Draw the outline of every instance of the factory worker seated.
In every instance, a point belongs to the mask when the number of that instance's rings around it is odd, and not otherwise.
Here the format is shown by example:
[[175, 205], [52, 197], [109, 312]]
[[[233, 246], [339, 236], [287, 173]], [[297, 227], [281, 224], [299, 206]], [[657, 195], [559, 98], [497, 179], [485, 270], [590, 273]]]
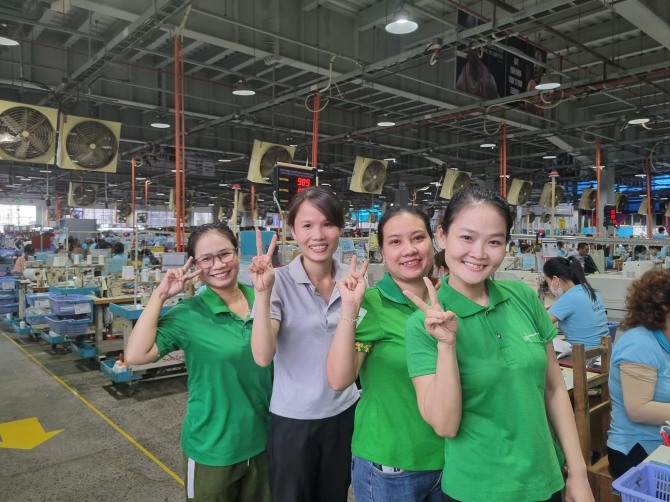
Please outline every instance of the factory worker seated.
[[667, 256], [667, 246], [663, 246], [649, 245], [649, 259], [653, 261], [658, 263], [663, 262]]
[[636, 245], [633, 251], [633, 255], [627, 258], [626, 262], [637, 261], [643, 261], [648, 259], [647, 250], [646, 246], [642, 245]]

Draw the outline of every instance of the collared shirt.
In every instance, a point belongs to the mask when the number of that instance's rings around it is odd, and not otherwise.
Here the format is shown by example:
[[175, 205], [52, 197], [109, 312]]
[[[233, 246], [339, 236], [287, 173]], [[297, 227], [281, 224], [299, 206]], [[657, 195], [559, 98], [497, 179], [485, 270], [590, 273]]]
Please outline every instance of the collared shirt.
[[[276, 269], [270, 309], [271, 318], [280, 321], [274, 364], [275, 372], [270, 412], [283, 417], [298, 419], [318, 419], [332, 417], [351, 407], [359, 399], [355, 383], [340, 393], [331, 389], [326, 381], [326, 359], [339, 319], [341, 300], [336, 284], [328, 302], [319, 294], [307, 275], [302, 262], [302, 256], [298, 256], [289, 265]], [[339, 280], [346, 274], [337, 261], [333, 261], [335, 280]]]
[[[534, 291], [520, 281], [485, 281], [489, 297], [489, 306], [479, 305], [451, 288], [447, 277], [436, 295], [443, 309], [453, 311], [458, 317], [457, 356], [462, 392], [462, 416], [457, 436], [445, 440], [445, 464], [442, 480], [442, 490], [454, 499], [465, 501], [494, 500], [498, 502], [513, 502], [545, 500], [564, 486], [561, 470], [562, 457], [553, 440], [546, 413], [544, 396], [547, 366], [546, 347], [556, 334], [556, 329]], [[425, 314], [418, 310], [408, 320], [406, 334], [407, 361], [410, 377], [435, 374], [437, 360], [437, 342], [424, 329]]]
[[[268, 408], [271, 391], [271, 367], [262, 368], [254, 362], [250, 344], [252, 323], [248, 315], [243, 319], [233, 313], [218, 295], [208, 287], [201, 294], [181, 301], [159, 320], [156, 342], [160, 358], [177, 349], [183, 349], [188, 373], [189, 398], [182, 428], [181, 447], [187, 456], [204, 465], [219, 466], [231, 465], [253, 457], [264, 451], [269, 420]], [[251, 306], [254, 300], [254, 290], [239, 283], [240, 289]]]
[[376, 463], [412, 471], [442, 470], [444, 462], [443, 447], [444, 441], [420, 415], [415, 390], [407, 371], [405, 344], [405, 324], [417, 307], [405, 296], [390, 274], [386, 273], [382, 279], [366, 291], [359, 316], [360, 320], [356, 330], [356, 345], [358, 350], [368, 352], [360, 373], [361, 384], [364, 390], [356, 410], [352, 454]]
[[558, 298], [554, 304], [547, 311], [559, 320], [559, 327], [570, 344], [581, 343], [588, 349], [599, 345], [601, 337], [608, 335], [609, 330], [607, 322], [606, 310], [599, 292], [595, 292], [596, 300], [592, 300], [587, 290], [580, 284], [576, 284]]

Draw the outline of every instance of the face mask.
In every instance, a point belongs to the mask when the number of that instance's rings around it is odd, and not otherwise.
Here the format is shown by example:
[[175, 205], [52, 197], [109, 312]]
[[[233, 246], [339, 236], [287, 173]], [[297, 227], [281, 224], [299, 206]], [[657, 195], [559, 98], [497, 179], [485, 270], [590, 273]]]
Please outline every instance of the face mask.
[[564, 294], [563, 288], [559, 286], [557, 289], [554, 289], [549, 283], [549, 289], [552, 294], [557, 298], [558, 298]]

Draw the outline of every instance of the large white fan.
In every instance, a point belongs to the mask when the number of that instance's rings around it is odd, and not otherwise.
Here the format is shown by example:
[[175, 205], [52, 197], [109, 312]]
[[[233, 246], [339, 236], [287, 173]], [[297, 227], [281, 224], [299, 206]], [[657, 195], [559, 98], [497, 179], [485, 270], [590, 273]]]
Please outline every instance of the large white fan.
[[532, 182], [519, 179], [513, 179], [507, 196], [508, 203], [512, 205], [518, 206], [526, 204], [530, 198], [532, 193]]
[[[539, 202], [539, 205], [548, 208], [552, 207], [552, 182], [547, 182], [543, 187]], [[561, 201], [564, 194], [564, 187], [560, 185], [555, 185], [554, 198], [554, 202], [553, 207], [557, 206]]]
[[579, 204], [578, 208], [584, 210], [593, 210], [596, 208], [597, 200], [597, 189], [588, 188], [583, 190], [581, 198]]
[[58, 111], [51, 108], [36, 106], [28, 106], [6, 101], [0, 101], [0, 159], [22, 162], [51, 164], [55, 161], [56, 141], [56, 130]]
[[121, 123], [100, 120], [61, 114], [58, 156], [58, 166], [64, 169], [80, 170], [102, 172], [116, 172], [119, 149]]
[[97, 205], [97, 194], [99, 189], [98, 185], [94, 184], [81, 182], [82, 183], [73, 182], [69, 182], [68, 199], [68, 206], [73, 207], [89, 207]]
[[267, 184], [271, 184], [275, 166], [278, 162], [291, 163], [295, 152], [295, 147], [276, 144], [255, 140], [254, 141], [247, 177], [248, 180], [254, 183]]
[[354, 168], [350, 184], [349, 189], [355, 192], [371, 194], [381, 194], [386, 179], [387, 167], [387, 161], [367, 158], [357, 156], [355, 162]]
[[443, 184], [440, 193], [440, 197], [449, 200], [459, 191], [470, 186], [471, 180], [471, 173], [449, 168], [446, 171]]

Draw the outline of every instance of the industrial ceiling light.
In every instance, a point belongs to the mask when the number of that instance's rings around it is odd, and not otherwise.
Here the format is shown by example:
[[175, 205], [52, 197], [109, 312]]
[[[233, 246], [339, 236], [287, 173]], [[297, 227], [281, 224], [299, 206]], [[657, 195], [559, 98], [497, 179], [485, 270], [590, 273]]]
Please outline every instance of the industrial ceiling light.
[[488, 148], [492, 149], [496, 147], [496, 143], [486, 142], [481, 144], [480, 143], [480, 148]]
[[417, 30], [418, 24], [412, 20], [408, 11], [405, 7], [405, 1], [401, 0], [395, 12], [391, 21], [385, 27], [386, 31], [392, 34], [408, 34]]
[[642, 125], [647, 124], [650, 120], [649, 118], [645, 117], [640, 114], [640, 110], [638, 110], [633, 118], [632, 118], [628, 121], [628, 125]]
[[542, 91], [557, 89], [561, 86], [557, 79], [550, 77], [548, 73], [545, 73], [541, 79], [540, 83], [536, 85], [535, 89]]
[[5, 23], [1, 23], [0, 26], [1, 30], [0, 31], [0, 46], [6, 46], [13, 47], [19, 45], [19, 41], [13, 37], [9, 33], [9, 26]]
[[387, 114], [385, 114], [380, 117], [379, 118], [377, 122], [377, 126], [382, 127], [391, 127], [396, 125], [396, 124], [393, 120], [389, 118]]
[[255, 95], [255, 92], [246, 81], [245, 79], [240, 79], [235, 85], [235, 89], [231, 92], [235, 95], [240, 96], [251, 96]]
[[165, 129], [170, 128], [170, 124], [165, 121], [163, 116], [162, 114], [158, 114], [155, 121], [151, 123], [151, 127], [153, 127], [159, 129]]
[[557, 158], [557, 156], [552, 154], [547, 154], [542, 156], [542, 158], [546, 160], [552, 160]]

